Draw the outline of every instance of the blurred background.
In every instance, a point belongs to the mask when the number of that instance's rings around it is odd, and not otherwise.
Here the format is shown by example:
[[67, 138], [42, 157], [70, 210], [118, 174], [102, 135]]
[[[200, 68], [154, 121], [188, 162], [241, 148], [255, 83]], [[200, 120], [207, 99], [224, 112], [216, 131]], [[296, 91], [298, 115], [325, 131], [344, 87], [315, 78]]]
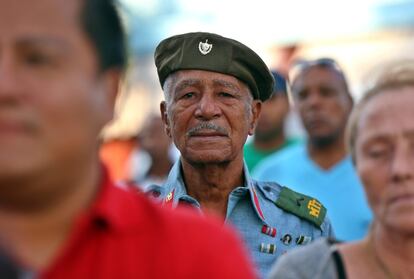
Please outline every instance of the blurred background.
[[[300, 0], [258, 0], [252, 1], [218, 0], [201, 1], [189, 0], [118, 0], [129, 37], [130, 66], [117, 105], [117, 113], [113, 122], [103, 131], [104, 145], [101, 156], [119, 164], [119, 173], [113, 174], [117, 178], [122, 177], [124, 172], [123, 162], [136, 144], [136, 138], [148, 114], [158, 113], [159, 104], [163, 97], [153, 60], [153, 55], [156, 45], [163, 39], [174, 34], [196, 31], [212, 32], [238, 40], [255, 50], [265, 61], [269, 67], [286, 74], [292, 61], [297, 58], [308, 58], [331, 57], [338, 61], [343, 68], [349, 80], [354, 97], [358, 100], [362, 92], [376, 75], [379, 66], [385, 66], [393, 61], [414, 58], [414, 0], [314, 0], [310, 1]], [[289, 121], [289, 133], [301, 135], [301, 128], [293, 114]]]

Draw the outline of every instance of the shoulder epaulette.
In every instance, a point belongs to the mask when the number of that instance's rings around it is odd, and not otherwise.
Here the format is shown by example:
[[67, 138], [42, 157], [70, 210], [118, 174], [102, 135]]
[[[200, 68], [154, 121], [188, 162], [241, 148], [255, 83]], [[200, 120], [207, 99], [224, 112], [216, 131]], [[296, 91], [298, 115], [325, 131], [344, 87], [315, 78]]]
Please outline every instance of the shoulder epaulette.
[[324, 220], [326, 215], [326, 209], [318, 200], [313, 198], [309, 196], [304, 195], [294, 191], [286, 187], [282, 187], [280, 194], [275, 203], [278, 207], [310, 222], [315, 224], [319, 229]]

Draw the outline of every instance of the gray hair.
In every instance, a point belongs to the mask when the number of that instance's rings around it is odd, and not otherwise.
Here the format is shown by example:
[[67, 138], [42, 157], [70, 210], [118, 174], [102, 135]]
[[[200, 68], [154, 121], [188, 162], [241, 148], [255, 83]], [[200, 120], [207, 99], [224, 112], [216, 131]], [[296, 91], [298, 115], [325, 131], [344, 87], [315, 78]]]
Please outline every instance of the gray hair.
[[171, 101], [171, 94], [172, 86], [175, 82], [176, 80], [176, 76], [173, 72], [173, 74], [170, 74], [165, 81], [163, 87], [164, 99], [167, 104], [167, 107], [170, 103]]

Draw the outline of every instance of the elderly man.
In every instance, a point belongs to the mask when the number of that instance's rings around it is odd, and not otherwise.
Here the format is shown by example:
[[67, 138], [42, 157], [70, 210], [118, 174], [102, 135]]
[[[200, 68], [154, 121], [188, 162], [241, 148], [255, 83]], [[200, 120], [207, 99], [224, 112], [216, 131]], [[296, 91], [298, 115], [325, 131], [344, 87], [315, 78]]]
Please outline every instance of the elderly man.
[[352, 240], [361, 239], [367, 232], [371, 219], [371, 215], [362, 186], [356, 174], [349, 155], [347, 154], [344, 142], [344, 133], [348, 117], [352, 109], [353, 103], [344, 74], [336, 62], [330, 59], [320, 59], [313, 61], [303, 61], [292, 69], [291, 74], [293, 100], [308, 136], [307, 142], [287, 149], [278, 154], [271, 156], [258, 165], [253, 175], [255, 178], [270, 181], [277, 181], [295, 190], [318, 198], [327, 208], [337, 238], [341, 240]]
[[[1, 262], [7, 264], [10, 258], [16, 263], [24, 278], [253, 278], [253, 271], [233, 236], [218, 223], [214, 225], [189, 213], [170, 212], [159, 208], [142, 195], [115, 185], [99, 161], [98, 153], [100, 129], [111, 119], [119, 80], [125, 66], [124, 35], [116, 9], [111, 0], [14, 0], [0, 0], [0, 240]], [[206, 261], [212, 266], [205, 270]], [[219, 255], [217, 249], [223, 249]]]
[[330, 222], [325, 218], [326, 210], [317, 200], [294, 192], [275, 183], [263, 183], [252, 180], [243, 160], [243, 146], [248, 135], [253, 133], [261, 108], [261, 102], [269, 98], [272, 92], [274, 80], [268, 68], [258, 55], [249, 48], [237, 41], [214, 34], [198, 32], [173, 36], [161, 42], [155, 51], [155, 60], [161, 85], [165, 94], [165, 101], [161, 103], [161, 113], [164, 121], [166, 132], [172, 139], [181, 153], [181, 157], [173, 167], [164, 186], [153, 186], [150, 191], [172, 207], [179, 205], [193, 206], [205, 212], [219, 216], [237, 228], [241, 234], [262, 276], [264, 276], [276, 258], [287, 250], [322, 236], [330, 236], [332, 232]]

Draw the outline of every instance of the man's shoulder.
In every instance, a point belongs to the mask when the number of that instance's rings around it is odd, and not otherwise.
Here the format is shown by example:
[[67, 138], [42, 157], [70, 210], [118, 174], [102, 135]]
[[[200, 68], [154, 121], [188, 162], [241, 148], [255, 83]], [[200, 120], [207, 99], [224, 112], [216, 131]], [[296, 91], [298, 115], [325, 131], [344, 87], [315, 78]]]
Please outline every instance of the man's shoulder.
[[[320, 276], [325, 274], [334, 275], [335, 271], [332, 264], [332, 256], [331, 241], [325, 238], [320, 238], [307, 245], [290, 250], [286, 254], [281, 256], [273, 267], [269, 274], [269, 278], [275, 279], [280, 278], [290, 279], [291, 278], [313, 278], [314, 275], [318, 278], [330, 278], [333, 276]], [[309, 270], [314, 270], [311, 277]]]
[[298, 156], [304, 156], [302, 155], [306, 153], [306, 146], [304, 143], [300, 142], [293, 145], [288, 146], [285, 148], [267, 157], [263, 162], [263, 163], [268, 162], [273, 162], [275, 163], [279, 161], [285, 161], [290, 160]]
[[276, 206], [311, 223], [317, 227], [322, 229], [322, 225], [325, 221], [327, 211], [325, 207], [316, 199], [310, 196], [294, 191], [287, 187], [282, 187], [278, 196], [275, 202]]
[[[172, 208], [169, 206], [161, 206], [158, 202], [148, 195], [151, 195], [151, 192], [146, 194], [140, 192], [138, 193], [130, 193], [130, 195], [134, 195], [135, 204], [127, 207], [130, 211], [134, 209], [140, 213], [135, 217], [139, 217], [149, 224], [146, 228], [149, 230], [154, 230], [153, 234], [160, 234], [160, 237], [165, 237], [164, 233], [168, 235], [170, 239], [174, 235], [174, 241], [179, 241], [188, 242], [188, 238], [190, 235], [192, 240], [199, 239], [201, 244], [207, 238], [215, 237], [222, 238], [231, 237], [232, 233], [233, 232], [222, 226], [222, 222], [214, 217], [205, 218], [197, 211], [192, 208], [183, 206], [182, 207]], [[161, 227], [165, 230], [160, 230]]]
[[[183, 206], [174, 208], [167, 206], [161, 206], [150, 201], [146, 200], [148, 204], [146, 210], [150, 220], [153, 222], [147, 233], [153, 235], [159, 242], [156, 246], [160, 249], [167, 249], [172, 261], [183, 266], [187, 266], [190, 271], [185, 271], [194, 275], [205, 268], [205, 262], [215, 265], [200, 278], [218, 277], [222, 275], [226, 278], [253, 278], [252, 271], [252, 264], [246, 256], [246, 251], [243, 249], [241, 240], [233, 229], [228, 226], [224, 226], [222, 221], [212, 216], [204, 216], [192, 208]], [[240, 263], [244, 266], [241, 270], [235, 270], [234, 265]]]
[[[102, 228], [99, 232], [102, 236], [95, 241], [90, 242], [91, 249], [97, 249], [101, 252], [106, 251], [103, 256], [96, 256], [100, 264], [108, 259], [112, 262], [121, 261], [128, 267], [128, 271], [117, 269], [118, 265], [111, 269], [120, 272], [120, 278], [125, 271], [134, 274], [140, 272], [143, 277], [165, 278], [169, 276], [173, 278], [194, 278], [209, 260], [215, 264], [207, 273], [216, 278], [221, 274], [230, 278], [253, 278], [252, 272], [248, 261], [237, 237], [231, 229], [222, 225], [219, 220], [203, 217], [195, 211], [188, 208], [173, 209], [161, 206], [143, 193], [131, 188], [115, 186], [107, 184], [111, 187], [105, 187], [92, 210]], [[242, 270], [235, 270], [224, 263], [231, 262], [233, 266], [240, 261], [244, 266]], [[154, 265], [164, 266], [161, 270], [147, 269]], [[220, 249], [225, 249], [225, 252], [217, 253]], [[207, 274], [200, 278], [211, 278]], [[152, 263], [148, 265], [147, 259]], [[101, 267], [104, 271], [107, 267]], [[119, 258], [121, 252], [123, 257]]]
[[279, 185], [278, 183], [272, 182], [260, 182], [253, 179], [253, 184], [260, 189], [265, 201], [270, 206], [266, 206], [269, 215], [272, 216], [278, 212], [276, 211], [283, 211], [283, 213], [299, 219], [311, 224], [317, 228], [328, 233], [330, 229], [330, 222], [327, 217], [326, 213], [327, 211], [323, 204], [313, 197], [296, 192], [287, 187]]

